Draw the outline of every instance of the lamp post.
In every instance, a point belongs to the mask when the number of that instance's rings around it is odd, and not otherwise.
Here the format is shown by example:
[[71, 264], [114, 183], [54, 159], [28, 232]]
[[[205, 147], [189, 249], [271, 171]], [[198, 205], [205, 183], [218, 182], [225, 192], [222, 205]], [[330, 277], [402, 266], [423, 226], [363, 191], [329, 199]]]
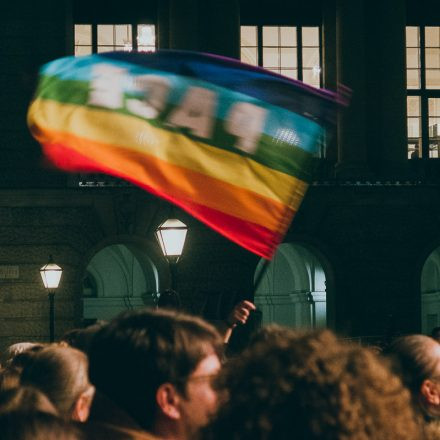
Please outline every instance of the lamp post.
[[49, 326], [50, 342], [54, 342], [54, 290], [58, 288], [61, 279], [62, 273], [62, 268], [53, 262], [52, 256], [49, 257], [49, 262], [40, 269], [40, 273], [44, 286], [48, 290], [49, 306]]
[[188, 229], [184, 223], [177, 219], [169, 219], [159, 225], [156, 231], [156, 237], [160, 245], [162, 251], [169, 263], [171, 274], [172, 288], [175, 289], [176, 266], [182, 254]]

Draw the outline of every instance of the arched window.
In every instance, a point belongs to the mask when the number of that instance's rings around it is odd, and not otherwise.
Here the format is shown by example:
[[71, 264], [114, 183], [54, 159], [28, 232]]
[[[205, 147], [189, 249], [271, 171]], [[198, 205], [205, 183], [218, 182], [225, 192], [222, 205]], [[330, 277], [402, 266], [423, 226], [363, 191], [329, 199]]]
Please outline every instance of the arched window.
[[83, 319], [88, 320], [99, 319], [104, 320], [112, 318], [123, 310], [154, 305], [155, 296], [159, 289], [159, 279], [157, 269], [153, 262], [146, 253], [128, 244], [115, 244], [106, 247], [97, 252], [91, 259], [87, 267], [83, 283]]
[[[284, 243], [279, 246], [273, 259], [270, 263], [255, 294], [255, 303], [262, 312], [262, 324], [275, 323], [297, 328], [310, 327], [325, 327], [327, 323], [326, 277], [321, 259], [310, 250], [299, 244]], [[261, 260], [256, 271], [256, 277], [263, 266], [265, 260]]]

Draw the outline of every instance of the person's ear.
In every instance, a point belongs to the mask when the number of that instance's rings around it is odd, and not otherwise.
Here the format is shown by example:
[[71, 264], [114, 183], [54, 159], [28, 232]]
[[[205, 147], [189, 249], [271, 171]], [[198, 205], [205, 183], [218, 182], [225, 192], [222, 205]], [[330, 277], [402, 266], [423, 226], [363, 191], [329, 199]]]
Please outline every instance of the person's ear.
[[71, 419], [80, 422], [84, 422], [88, 419], [90, 412], [91, 405], [94, 397], [95, 389], [92, 385], [86, 391], [82, 392], [76, 401], [72, 412]]
[[156, 402], [161, 412], [169, 418], [176, 420], [181, 418], [179, 403], [180, 399], [179, 394], [175, 387], [170, 383], [164, 383], [160, 385], [156, 393]]
[[431, 379], [427, 379], [423, 381], [421, 388], [421, 393], [424, 398], [426, 402], [432, 405], [440, 405], [440, 389], [439, 385], [435, 382], [430, 380]]

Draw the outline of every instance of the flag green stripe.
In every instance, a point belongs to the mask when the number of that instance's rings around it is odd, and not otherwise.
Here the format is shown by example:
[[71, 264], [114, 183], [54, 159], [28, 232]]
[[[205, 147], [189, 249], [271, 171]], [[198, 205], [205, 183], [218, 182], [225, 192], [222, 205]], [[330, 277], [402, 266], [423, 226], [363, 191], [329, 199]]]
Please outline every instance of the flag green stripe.
[[[305, 181], [310, 182], [312, 178], [314, 160], [312, 155], [304, 150], [289, 143], [277, 141], [275, 147], [273, 138], [264, 134], [260, 137], [257, 148], [255, 153], [251, 154], [246, 153], [232, 146], [237, 138], [223, 131], [224, 122], [217, 119], [214, 124], [215, 144], [212, 140], [193, 136], [180, 127], [173, 128], [164, 123], [164, 119], [176, 106], [169, 105], [159, 119], [144, 119], [131, 113], [125, 109], [101, 109], [113, 113], [119, 113], [144, 120], [153, 126], [164, 130], [182, 133], [195, 140], [204, 142], [212, 146], [226, 150], [245, 157], [249, 157], [263, 165]], [[39, 98], [58, 101], [56, 102], [87, 106], [89, 90], [87, 82], [72, 80], [64, 80], [51, 76], [42, 76], [37, 92]], [[127, 94], [127, 98], [133, 97]]]

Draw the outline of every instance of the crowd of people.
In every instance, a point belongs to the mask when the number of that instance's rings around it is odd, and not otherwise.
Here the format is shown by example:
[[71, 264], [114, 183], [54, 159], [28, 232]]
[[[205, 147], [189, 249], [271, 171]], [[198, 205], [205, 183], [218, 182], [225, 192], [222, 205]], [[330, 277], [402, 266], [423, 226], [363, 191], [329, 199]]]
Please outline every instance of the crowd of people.
[[434, 336], [414, 335], [400, 336], [380, 352], [340, 338], [330, 330], [300, 331], [274, 325], [262, 327], [252, 335], [246, 348], [241, 353], [228, 356], [225, 347], [234, 328], [246, 322], [256, 307], [249, 301], [242, 301], [234, 307], [221, 331], [203, 319], [185, 313], [171, 300], [159, 308], [126, 311], [109, 322], [100, 322], [90, 327], [69, 332], [58, 343], [16, 343], [3, 353], [0, 375], [0, 440], [86, 440], [90, 439], [121, 440], [221, 440], [330, 439], [339, 440], [440, 439], [440, 344]]

